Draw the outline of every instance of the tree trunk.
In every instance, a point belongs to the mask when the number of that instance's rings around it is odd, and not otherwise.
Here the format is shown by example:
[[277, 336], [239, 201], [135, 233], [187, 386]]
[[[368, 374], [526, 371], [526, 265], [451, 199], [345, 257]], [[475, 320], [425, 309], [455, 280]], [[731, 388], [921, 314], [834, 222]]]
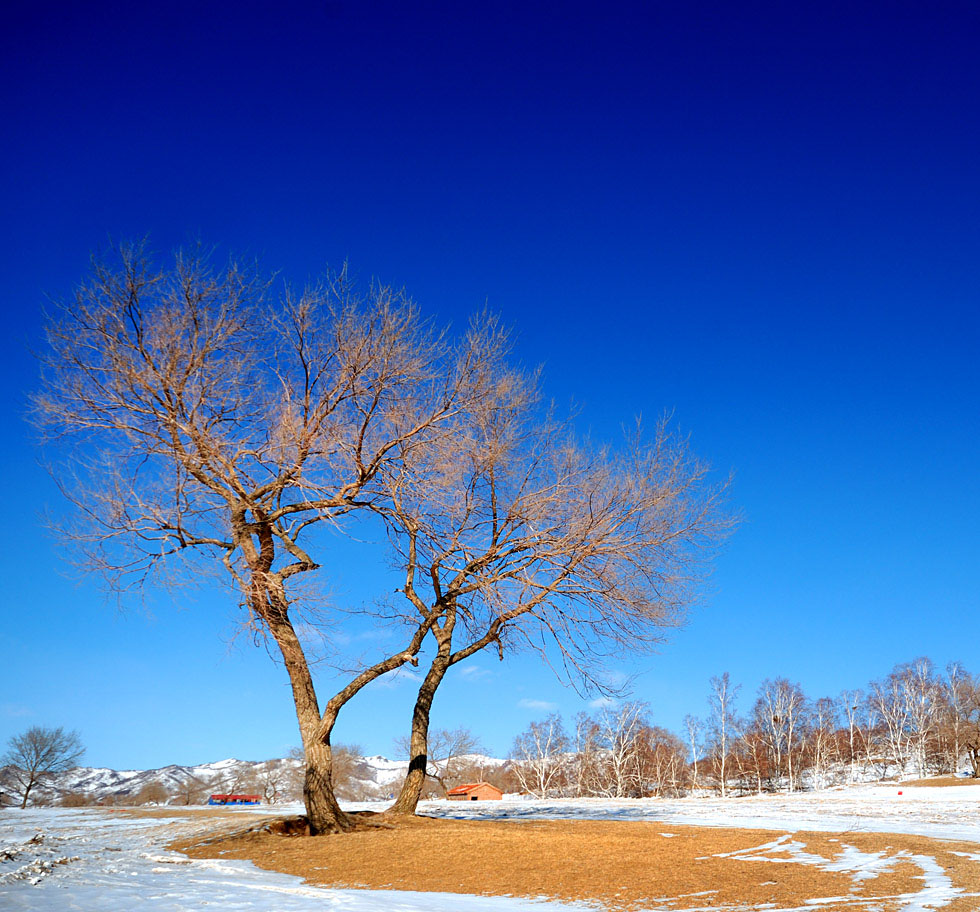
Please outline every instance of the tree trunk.
[[339, 807], [332, 785], [332, 753], [329, 745], [322, 742], [314, 741], [305, 747], [306, 767], [303, 792], [310, 832], [313, 836], [350, 831], [353, 827], [353, 820]]
[[324, 733], [319, 707], [309, 666], [299, 640], [285, 610], [269, 611], [265, 619], [282, 655], [290, 681], [304, 749], [306, 768], [303, 793], [311, 836], [350, 831], [353, 827], [353, 820], [339, 807], [332, 785], [332, 753], [329, 741], [331, 724]]
[[428, 760], [427, 751], [427, 740], [431, 707], [437, 689], [449, 667], [448, 656], [439, 654], [433, 661], [419, 690], [413, 714], [410, 748], [410, 759], [408, 773], [395, 803], [385, 812], [389, 815], [414, 815], [425, 783]]

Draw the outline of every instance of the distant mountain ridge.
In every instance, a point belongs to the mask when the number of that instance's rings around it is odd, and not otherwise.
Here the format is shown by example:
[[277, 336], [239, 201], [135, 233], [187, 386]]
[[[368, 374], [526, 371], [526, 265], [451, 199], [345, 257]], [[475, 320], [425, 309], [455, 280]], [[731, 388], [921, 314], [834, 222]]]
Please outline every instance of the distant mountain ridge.
[[[303, 760], [283, 758], [262, 761], [245, 761], [229, 758], [222, 760], [193, 766], [173, 765], [147, 770], [117, 770], [106, 768], [80, 767], [70, 770], [51, 783], [39, 788], [37, 798], [40, 803], [119, 804], [146, 804], [195, 805], [206, 804], [211, 793], [239, 793], [258, 794], [271, 803], [283, 803], [302, 799]], [[340, 797], [349, 800], [362, 800], [388, 797], [407, 773], [407, 760], [391, 760], [381, 755], [348, 758], [342, 784], [337, 787]], [[496, 770], [508, 761], [481, 755], [465, 757], [472, 768]]]

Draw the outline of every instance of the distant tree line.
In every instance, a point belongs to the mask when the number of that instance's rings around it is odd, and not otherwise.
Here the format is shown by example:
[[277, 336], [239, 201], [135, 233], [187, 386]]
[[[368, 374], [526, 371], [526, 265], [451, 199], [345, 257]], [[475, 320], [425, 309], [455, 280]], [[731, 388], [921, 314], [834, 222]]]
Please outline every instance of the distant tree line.
[[973, 776], [980, 778], [980, 679], [955, 662], [940, 670], [925, 657], [897, 665], [886, 677], [870, 682], [864, 690], [845, 690], [836, 697], [811, 698], [786, 678], [765, 679], [747, 716], [738, 714], [736, 703], [740, 688], [727, 673], [711, 679], [706, 717], [687, 716], [680, 736], [651, 723], [647, 705], [628, 701], [577, 716], [570, 731], [557, 714], [533, 723], [514, 740], [510, 772], [520, 791], [539, 797], [674, 797], [705, 789], [725, 795], [816, 789], [855, 782], [957, 773], [966, 763]]

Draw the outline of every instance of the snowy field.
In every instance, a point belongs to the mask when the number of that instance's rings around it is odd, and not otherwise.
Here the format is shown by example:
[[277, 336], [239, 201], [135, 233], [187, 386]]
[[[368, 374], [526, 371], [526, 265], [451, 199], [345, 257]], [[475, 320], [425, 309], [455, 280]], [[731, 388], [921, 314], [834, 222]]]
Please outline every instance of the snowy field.
[[[406, 892], [327, 889], [304, 885], [300, 878], [263, 871], [245, 861], [192, 860], [164, 848], [170, 841], [215, 830], [216, 820], [199, 817], [143, 819], [105, 810], [7, 809], [0, 812], [0, 908], [5, 912], [179, 912], [212, 908], [224, 912], [323, 912], [330, 909], [346, 912], [520, 912], [573, 910], [576, 906], [504, 898]], [[269, 813], [241, 808], [242, 823]]]
[[[217, 821], [193, 814], [167, 819], [139, 818], [100, 809], [6, 809], [0, 813], [0, 908], [7, 912], [179, 912], [209, 908], [241, 912], [313, 912], [318, 909], [351, 912], [557, 912], [586, 907], [540, 901], [445, 894], [330, 889], [304, 885], [298, 878], [262, 871], [245, 861], [192, 861], [163, 847], [173, 840], [213, 831]], [[897, 787], [869, 787], [788, 797], [621, 801], [596, 799], [544, 801], [517, 799], [485, 803], [425, 802], [422, 813], [459, 818], [507, 819], [550, 818], [648, 820], [667, 824], [771, 828], [785, 831], [894, 832], [970, 841], [979, 844], [972, 859], [980, 863], [980, 786], [905, 789], [900, 797]], [[961, 894], [925, 856], [916, 859], [923, 871], [923, 889], [902, 905], [909, 912], [937, 911]], [[787, 836], [752, 850], [755, 861], [794, 845]], [[269, 809], [239, 809], [243, 822], [267, 815]], [[798, 851], [795, 861], [820, 865], [827, 860]], [[855, 877], [875, 876], [864, 860], [858, 858]], [[691, 912], [710, 909], [703, 898], [690, 907]]]

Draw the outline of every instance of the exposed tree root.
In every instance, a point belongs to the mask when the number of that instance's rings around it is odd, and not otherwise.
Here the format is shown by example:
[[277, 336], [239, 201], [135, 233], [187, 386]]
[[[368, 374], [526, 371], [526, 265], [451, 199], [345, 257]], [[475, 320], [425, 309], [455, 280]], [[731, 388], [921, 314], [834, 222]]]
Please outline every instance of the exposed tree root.
[[[287, 837], [309, 837], [311, 833], [307, 817], [303, 815], [285, 817], [265, 818], [249, 826], [220, 832], [192, 844], [196, 847], [215, 845], [227, 841], [237, 840], [253, 834], [268, 834]], [[395, 829], [399, 819], [406, 820], [406, 814], [391, 820], [373, 812], [354, 812], [346, 816], [346, 826], [322, 832], [317, 836], [336, 835], [374, 829]]]

